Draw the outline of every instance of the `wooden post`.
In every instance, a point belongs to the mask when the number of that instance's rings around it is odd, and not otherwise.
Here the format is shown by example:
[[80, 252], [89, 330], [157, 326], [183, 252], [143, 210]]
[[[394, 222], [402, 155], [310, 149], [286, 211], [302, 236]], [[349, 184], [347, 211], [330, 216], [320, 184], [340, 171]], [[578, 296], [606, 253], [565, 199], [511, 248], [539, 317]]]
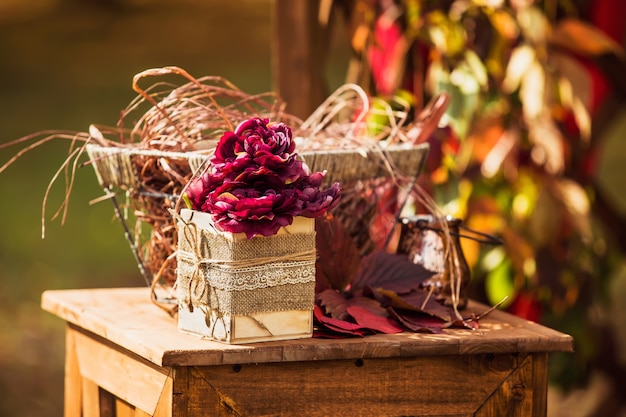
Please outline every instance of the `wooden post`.
[[274, 5], [272, 59], [274, 88], [287, 105], [287, 112], [303, 119], [309, 116], [327, 96], [327, 89], [324, 73], [324, 68], [328, 39], [328, 30], [320, 24], [318, 17], [320, 0], [275, 0]]

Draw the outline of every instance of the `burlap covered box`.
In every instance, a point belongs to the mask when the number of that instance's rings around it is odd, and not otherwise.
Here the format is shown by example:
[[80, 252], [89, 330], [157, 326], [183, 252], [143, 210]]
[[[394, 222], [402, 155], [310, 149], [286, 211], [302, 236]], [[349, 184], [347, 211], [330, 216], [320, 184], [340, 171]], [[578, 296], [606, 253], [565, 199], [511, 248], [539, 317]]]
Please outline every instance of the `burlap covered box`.
[[177, 269], [178, 325], [179, 330], [215, 340], [233, 344], [312, 337], [315, 282], [315, 238], [314, 219], [296, 217], [292, 225], [283, 228], [275, 235], [266, 237], [258, 236], [248, 240], [244, 233], [236, 234], [214, 230], [209, 214], [183, 208], [177, 220], [178, 236]]

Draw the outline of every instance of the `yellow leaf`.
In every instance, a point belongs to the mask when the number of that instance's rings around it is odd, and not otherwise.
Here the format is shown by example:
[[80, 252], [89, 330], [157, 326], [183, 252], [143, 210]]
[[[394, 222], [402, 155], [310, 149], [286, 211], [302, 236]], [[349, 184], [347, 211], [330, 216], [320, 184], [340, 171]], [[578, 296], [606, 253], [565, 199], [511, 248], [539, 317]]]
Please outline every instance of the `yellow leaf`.
[[505, 78], [502, 83], [502, 91], [509, 94], [515, 91], [519, 87], [522, 78], [535, 60], [535, 50], [529, 45], [525, 44], [517, 47], [512, 51], [510, 59], [507, 66]]
[[522, 8], [518, 11], [517, 18], [522, 32], [525, 38], [529, 40], [531, 44], [538, 45], [542, 45], [546, 43], [550, 29], [550, 25], [543, 11], [539, 7], [533, 6]]
[[591, 239], [592, 233], [590, 214], [590, 202], [587, 194], [580, 184], [572, 180], [566, 179], [558, 179], [554, 184], [556, 192], [563, 204], [572, 222], [581, 235], [585, 239]]
[[466, 42], [465, 30], [460, 22], [451, 20], [448, 16], [439, 10], [431, 12], [427, 16], [427, 20], [428, 24], [427, 28], [430, 40], [433, 44], [435, 48], [445, 55], [450, 56], [454, 56], [461, 53], [465, 50]]
[[473, 3], [478, 6], [483, 7], [499, 8], [503, 6], [504, 4], [504, 0], [472, 0]]
[[582, 139], [588, 142], [591, 134], [591, 120], [592, 82], [588, 72], [578, 61], [562, 54], [552, 54], [550, 61], [556, 67], [559, 74], [557, 85], [558, 85], [561, 101], [563, 105], [571, 110], [578, 126]]
[[[478, 232], [497, 236], [502, 228], [503, 220], [500, 213], [474, 213], [467, 219], [467, 227]], [[460, 241], [467, 263], [472, 267], [478, 262], [479, 257], [483, 244], [477, 240], [462, 238]], [[478, 237], [470, 232], [462, 231], [462, 234], [473, 237]], [[486, 249], [489, 246], [484, 246]]]
[[575, 99], [572, 106], [572, 110], [573, 114], [580, 132], [581, 138], [587, 143], [589, 143], [591, 135], [591, 116], [589, 111], [587, 107], [581, 100]]
[[530, 237], [534, 247], [539, 248], [549, 244], [557, 234], [559, 229], [562, 217], [562, 210], [560, 205], [551, 191], [544, 188], [540, 190], [533, 212], [528, 220], [526, 230]]
[[556, 126], [551, 118], [544, 115], [541, 117], [537, 117], [529, 123], [529, 138], [533, 144], [533, 148], [531, 151], [531, 157], [536, 164], [543, 166], [548, 173], [553, 174], [558, 174], [562, 172], [565, 164], [564, 157], [563, 137], [560, 131]]
[[534, 119], [538, 118], [545, 111], [545, 73], [543, 68], [536, 59], [531, 64], [523, 76], [521, 81], [520, 98], [522, 102], [523, 113], [526, 119], [529, 123], [534, 123]]
[[465, 53], [465, 61], [469, 67], [479, 85], [484, 89], [487, 85], [488, 80], [487, 73], [485, 66], [478, 55], [472, 50], [468, 49]]
[[520, 223], [526, 220], [533, 212], [538, 198], [539, 188], [533, 177], [523, 170], [521, 170], [516, 183], [516, 193], [513, 199], [511, 209], [512, 218]]
[[560, 21], [553, 31], [549, 40], [552, 45], [572, 51], [587, 56], [594, 56], [609, 53], [624, 57], [624, 49], [616, 42], [596, 27], [577, 19], [569, 18]]
[[496, 143], [485, 157], [481, 166], [481, 174], [487, 178], [492, 178], [499, 172], [502, 165], [506, 158], [514, 148], [519, 141], [519, 130], [512, 128], [505, 131], [500, 130], [500, 134]]
[[519, 34], [519, 28], [513, 16], [508, 12], [502, 9], [496, 9], [493, 13], [489, 14], [489, 18], [494, 28], [502, 37], [509, 40], [513, 40], [517, 38]]
[[450, 82], [459, 88], [459, 89], [464, 95], [471, 94], [477, 94], [480, 90], [481, 86], [479, 81], [471, 70], [466, 63], [462, 63], [453, 69], [450, 75]]
[[355, 29], [351, 39], [351, 44], [354, 51], [358, 53], [362, 53], [366, 47], [367, 41], [370, 35], [370, 30], [369, 26], [365, 23], [361, 23]]

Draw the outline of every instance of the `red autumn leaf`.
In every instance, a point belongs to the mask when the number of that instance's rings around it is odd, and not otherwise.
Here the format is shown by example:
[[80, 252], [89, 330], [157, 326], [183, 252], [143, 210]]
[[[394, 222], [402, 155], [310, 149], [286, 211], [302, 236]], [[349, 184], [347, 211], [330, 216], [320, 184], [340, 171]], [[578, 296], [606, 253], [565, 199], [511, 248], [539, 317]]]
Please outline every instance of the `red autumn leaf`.
[[351, 238], [342, 224], [335, 216], [326, 216], [316, 218], [316, 247], [318, 258], [316, 265], [316, 292], [320, 292], [325, 289], [330, 288], [338, 290], [344, 290], [348, 286], [355, 276], [360, 262], [360, 254], [352, 238]]
[[385, 311], [385, 315], [383, 316], [373, 313], [369, 310], [360, 306], [349, 306], [347, 310], [357, 323], [364, 327], [383, 333], [388, 334], [400, 333], [404, 331], [403, 327], [399, 325], [396, 321], [389, 318], [387, 312], [383, 309]]
[[316, 295], [317, 302], [325, 308], [325, 313], [336, 319], [343, 320], [348, 320], [351, 318], [347, 308], [356, 306], [363, 308], [369, 311], [373, 314], [382, 315], [387, 315], [386, 310], [381, 306], [379, 302], [371, 298], [363, 296], [361, 291], [351, 292], [341, 292], [330, 289], [327, 289]]
[[358, 289], [362, 289], [368, 287], [373, 289], [382, 288], [392, 291], [399, 294], [403, 293], [407, 293], [418, 288], [423, 281], [434, 275], [434, 272], [429, 271], [422, 266], [411, 262], [406, 255], [401, 255], [389, 253], [382, 251], [375, 251], [363, 258], [357, 275], [353, 283], [353, 288]]
[[324, 315], [322, 308], [315, 304], [314, 309], [314, 318], [323, 329], [318, 331], [318, 336], [327, 334], [322, 330], [331, 331], [333, 333], [340, 333], [345, 335], [364, 336], [370, 332], [361, 325], [343, 320], [336, 319]]
[[[424, 313], [437, 318], [445, 322], [449, 322], [453, 320], [455, 316], [453, 308], [437, 301], [435, 296], [431, 294], [426, 290], [420, 289], [411, 292], [407, 294], [397, 294], [393, 297], [392, 306], [411, 310]], [[390, 295], [387, 291], [385, 295]]]
[[347, 303], [344, 295], [340, 292], [333, 289], [327, 289], [315, 295], [316, 299], [323, 308], [324, 306], [325, 313], [338, 320], [346, 320], [349, 316], [347, 312]]
[[389, 308], [389, 312], [390, 316], [396, 319], [400, 323], [408, 329], [414, 332], [429, 333], [443, 333], [443, 327], [444, 329], [447, 323], [440, 319], [426, 314], [408, 310]]

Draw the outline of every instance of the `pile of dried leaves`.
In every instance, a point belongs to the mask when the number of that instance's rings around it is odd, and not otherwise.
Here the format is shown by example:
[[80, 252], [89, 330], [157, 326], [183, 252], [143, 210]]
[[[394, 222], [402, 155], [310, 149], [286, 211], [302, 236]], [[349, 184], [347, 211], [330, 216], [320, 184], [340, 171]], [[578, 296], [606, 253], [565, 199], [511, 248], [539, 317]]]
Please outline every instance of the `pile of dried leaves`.
[[413, 263], [406, 254], [396, 254], [393, 248], [394, 234], [400, 193], [396, 185], [385, 179], [376, 181], [356, 184], [345, 193], [340, 204], [331, 215], [316, 220], [316, 240], [318, 256], [316, 276], [315, 336], [320, 337], [362, 336], [377, 333], [396, 333], [405, 331], [438, 333], [447, 328], [459, 328], [474, 329], [478, 327], [478, 316], [463, 317], [457, 306], [446, 302], [446, 297], [426, 282], [435, 276], [435, 272], [425, 269], [422, 265]]

